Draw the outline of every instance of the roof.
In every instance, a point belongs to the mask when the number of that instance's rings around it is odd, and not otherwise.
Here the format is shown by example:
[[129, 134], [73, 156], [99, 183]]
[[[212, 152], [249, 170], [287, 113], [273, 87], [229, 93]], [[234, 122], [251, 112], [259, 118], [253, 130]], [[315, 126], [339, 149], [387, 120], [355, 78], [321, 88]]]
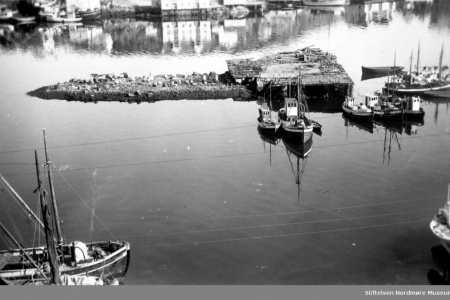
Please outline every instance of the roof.
[[305, 48], [305, 49], [289, 52], [285, 52], [279, 53], [256, 60], [252, 59], [236, 59], [227, 61], [228, 70], [235, 79], [252, 78], [257, 78], [262, 81], [267, 82], [271, 81], [277, 84], [298, 84], [299, 77], [302, 85], [346, 84], [350, 85], [354, 84], [352, 80], [341, 65], [337, 63], [336, 58], [332, 53], [325, 53], [321, 50], [316, 48]]

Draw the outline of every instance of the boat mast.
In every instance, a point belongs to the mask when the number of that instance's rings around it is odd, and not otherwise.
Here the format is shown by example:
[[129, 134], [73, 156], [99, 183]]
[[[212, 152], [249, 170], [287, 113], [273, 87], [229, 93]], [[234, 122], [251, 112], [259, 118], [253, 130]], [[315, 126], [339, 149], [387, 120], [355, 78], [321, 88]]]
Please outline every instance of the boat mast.
[[443, 50], [444, 46], [442, 43], [441, 54], [440, 52], [439, 68], [439, 78], [442, 79], [442, 66], [443, 54]]
[[418, 49], [417, 60], [417, 75], [419, 75], [419, 68], [420, 52], [420, 39], [419, 41]]
[[410, 73], [409, 71], [410, 77], [410, 84], [412, 84], [412, 65], [413, 51], [411, 51], [410, 62]]
[[56, 227], [57, 240], [59, 244], [63, 243], [60, 225], [59, 216], [57, 207], [56, 200], [53, 183], [52, 178], [51, 167], [50, 165], [52, 164], [50, 160], [47, 152], [46, 139], [45, 128], [43, 131], [44, 143], [46, 162], [48, 173], [50, 189], [54, 216]]
[[47, 248], [49, 256], [49, 263], [51, 268], [52, 278], [52, 283], [56, 285], [59, 281], [59, 268], [57, 252], [52, 228], [50, 227], [50, 223], [48, 219], [48, 216], [50, 213], [46, 202], [44, 190], [41, 183], [39, 165], [37, 152], [35, 149], [35, 158], [38, 187], [40, 202], [45, 229], [46, 243], [47, 241]]

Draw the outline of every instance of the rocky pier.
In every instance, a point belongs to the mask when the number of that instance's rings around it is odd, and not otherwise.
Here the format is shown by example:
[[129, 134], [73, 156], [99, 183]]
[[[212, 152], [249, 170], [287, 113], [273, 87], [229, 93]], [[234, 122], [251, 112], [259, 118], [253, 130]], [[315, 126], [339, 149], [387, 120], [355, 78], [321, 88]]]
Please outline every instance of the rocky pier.
[[55, 99], [71, 101], [93, 102], [96, 103], [100, 101], [109, 102], [115, 101], [132, 103], [153, 102], [164, 100], [183, 100], [226, 99], [231, 98], [238, 101], [248, 101], [257, 99], [257, 95], [255, 94], [244, 85], [236, 83], [233, 78], [228, 72], [219, 75], [213, 72], [206, 74], [200, 74], [195, 72], [191, 75], [178, 74], [176, 75], [153, 75], [137, 77], [131, 77], [127, 73], [113, 74], [93, 74], [87, 79], [72, 79], [67, 82], [59, 83], [49, 86], [42, 87], [28, 93], [28, 95], [38, 97], [44, 99]]

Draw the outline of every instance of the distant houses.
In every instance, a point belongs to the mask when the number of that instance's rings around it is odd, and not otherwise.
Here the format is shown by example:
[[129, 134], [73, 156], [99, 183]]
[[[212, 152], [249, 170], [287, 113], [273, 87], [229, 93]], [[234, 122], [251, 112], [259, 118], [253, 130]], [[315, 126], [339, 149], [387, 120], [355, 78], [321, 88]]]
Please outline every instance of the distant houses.
[[203, 14], [209, 13], [209, 12], [239, 6], [260, 8], [265, 4], [264, 0], [153, 0], [149, 1], [144, 5], [136, 6], [136, 11], [144, 13], [150, 12], [153, 14], [164, 15]]

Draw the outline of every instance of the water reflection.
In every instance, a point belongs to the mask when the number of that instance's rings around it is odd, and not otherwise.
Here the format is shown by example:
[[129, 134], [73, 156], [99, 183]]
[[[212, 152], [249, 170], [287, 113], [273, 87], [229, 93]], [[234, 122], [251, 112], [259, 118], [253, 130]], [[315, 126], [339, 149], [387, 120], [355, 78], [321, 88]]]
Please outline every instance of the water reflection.
[[371, 134], [373, 134], [374, 125], [372, 121], [373, 120], [356, 119], [352, 118], [346, 114], [342, 113], [342, 118], [345, 120], [344, 124], [347, 128], [346, 136], [348, 137], [348, 128], [351, 127], [355, 127], [359, 129], [367, 132]]
[[294, 177], [297, 188], [297, 201], [300, 201], [301, 187], [301, 183], [303, 175], [304, 174], [308, 158], [310, 156], [312, 148], [313, 138], [311, 137], [308, 141], [304, 142], [299, 142], [293, 139], [282, 137], [282, 141], [285, 147], [287, 155], [291, 166], [291, 170]]
[[275, 148], [277, 146], [281, 139], [276, 133], [275, 131], [271, 132], [272, 131], [262, 130], [259, 125], [257, 127], [258, 133], [263, 143], [264, 150], [266, 151], [266, 144], [268, 144], [269, 150], [269, 161], [271, 166], [272, 160], [272, 146]]
[[[46, 34], [45, 43], [40, 37], [43, 31], [53, 26], [35, 23], [12, 26], [8, 24], [0, 29], [1, 44], [5, 49], [22, 48], [40, 52], [35, 47], [47, 49], [70, 44], [75, 48], [102, 53], [111, 54], [149, 53], [156, 54], [171, 54], [176, 55], [180, 53], [195, 54], [226, 51], [230, 52], [259, 48], [275, 43], [283, 43], [319, 27], [331, 26], [337, 22], [343, 22], [364, 27], [372, 23], [388, 25], [396, 17], [400, 16], [407, 20], [413, 15], [421, 17], [430, 15], [430, 25], [441, 27], [449, 27], [447, 16], [450, 11], [450, 4], [446, 1], [422, 2], [377, 2], [365, 1], [367, 3], [326, 8], [314, 8], [308, 7], [286, 11], [269, 11], [263, 14], [252, 13], [242, 16], [221, 15], [211, 18], [200, 17], [179, 19], [175, 18], [143, 19], [138, 17], [134, 19], [106, 19], [96, 23], [86, 23], [75, 25], [55, 25], [61, 30]], [[55, 45], [52, 45], [50, 39], [54, 39]]]
[[393, 148], [398, 148], [398, 151], [401, 151], [401, 146], [400, 142], [399, 137], [403, 132], [403, 122], [389, 120], [383, 119], [384, 120], [377, 119], [373, 119], [373, 124], [385, 130], [383, 148], [383, 163], [387, 162], [387, 165], [389, 165]]
[[432, 285], [446, 285], [450, 284], [450, 253], [441, 245], [436, 245], [431, 248], [432, 258], [435, 265], [436, 269], [430, 269], [427, 274], [428, 281]]

